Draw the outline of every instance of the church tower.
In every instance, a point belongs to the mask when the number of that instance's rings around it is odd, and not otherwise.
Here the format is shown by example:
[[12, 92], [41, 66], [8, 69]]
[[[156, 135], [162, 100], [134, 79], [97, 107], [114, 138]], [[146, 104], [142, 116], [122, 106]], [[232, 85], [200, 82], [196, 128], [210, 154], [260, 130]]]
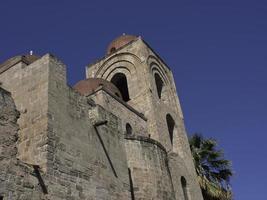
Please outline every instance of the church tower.
[[[147, 120], [147, 129], [144, 133], [133, 131], [133, 134], [145, 136], [159, 142], [165, 148], [168, 153], [174, 188], [179, 187], [186, 182], [190, 182], [191, 188], [196, 188], [195, 171], [184, 125], [184, 121], [182, 112], [174, 81], [173, 75], [170, 69], [164, 61], [160, 57], [140, 36], [126, 35], [122, 35], [111, 42], [108, 46], [105, 57], [86, 67], [86, 74], [87, 78], [100, 78], [112, 82], [120, 91], [123, 101], [145, 116]], [[177, 174], [178, 168], [181, 174], [175, 178]], [[194, 196], [192, 191], [190, 196]], [[124, 128], [127, 129], [127, 123]]]
[[107, 49], [107, 54], [102, 60], [87, 67], [87, 78], [100, 78], [105, 79], [113, 83], [120, 91], [123, 100], [128, 104], [144, 115], [148, 120], [148, 136], [162, 143], [168, 152], [172, 151], [177, 153], [181, 152], [178, 148], [188, 148], [184, 127], [183, 116], [176, 90], [175, 84], [171, 70], [164, 62], [142, 38], [130, 35], [122, 35], [110, 43]]

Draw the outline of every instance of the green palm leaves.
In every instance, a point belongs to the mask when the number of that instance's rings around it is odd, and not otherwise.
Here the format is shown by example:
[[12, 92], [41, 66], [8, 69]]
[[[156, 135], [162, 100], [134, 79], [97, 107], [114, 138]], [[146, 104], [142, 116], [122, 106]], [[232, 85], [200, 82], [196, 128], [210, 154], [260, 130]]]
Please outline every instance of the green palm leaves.
[[195, 134], [189, 138], [189, 142], [197, 174], [199, 183], [202, 190], [203, 196], [205, 200], [232, 200], [232, 194], [229, 182], [230, 178], [233, 174], [231, 168], [231, 163], [229, 160], [225, 160], [224, 157], [223, 151], [216, 149], [217, 143], [214, 139], [205, 139], [199, 134]]

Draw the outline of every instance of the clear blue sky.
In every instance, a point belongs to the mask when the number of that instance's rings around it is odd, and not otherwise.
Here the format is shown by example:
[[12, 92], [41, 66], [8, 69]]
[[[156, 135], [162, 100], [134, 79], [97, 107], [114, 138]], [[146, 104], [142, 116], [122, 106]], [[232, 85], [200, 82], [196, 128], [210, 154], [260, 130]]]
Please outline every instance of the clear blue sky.
[[25, 54], [32, 50], [37, 54], [41, 55], [47, 52], [53, 53], [66, 63], [68, 67], [68, 80], [71, 85], [84, 77], [85, 65], [104, 55], [107, 46], [110, 41], [123, 33], [141, 35], [168, 64], [172, 69], [183, 108], [188, 133], [199, 132], [208, 137], [214, 137], [219, 141], [220, 147], [224, 149], [226, 158], [232, 160], [235, 173], [232, 183], [235, 196], [235, 200], [267, 200], [267, 98], [267, 1], [248, 0], [202, 0], [188, 1], [169, 0], [163, 1], [150, 0], [121, 1], [111, 0], [106, 1], [96, 0], [77, 1], [49, 0], [10, 0], [0, 2], [0, 22], [1, 26], [0, 35], [0, 62], [17, 54]]

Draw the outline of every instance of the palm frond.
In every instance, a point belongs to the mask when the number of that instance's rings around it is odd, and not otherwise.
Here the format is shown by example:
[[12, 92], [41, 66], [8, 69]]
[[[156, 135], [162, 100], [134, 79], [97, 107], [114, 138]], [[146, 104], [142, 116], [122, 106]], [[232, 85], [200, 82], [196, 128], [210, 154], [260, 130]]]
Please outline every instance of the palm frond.
[[205, 200], [232, 200], [232, 193], [231, 188], [229, 182], [230, 178], [233, 174], [231, 168], [231, 161], [224, 159], [224, 154], [222, 150], [217, 150], [217, 144], [216, 140], [212, 139], [206, 139], [200, 134], [195, 134], [189, 138], [189, 142], [196, 170], [198, 177], [198, 181], [202, 190], [203, 196]]

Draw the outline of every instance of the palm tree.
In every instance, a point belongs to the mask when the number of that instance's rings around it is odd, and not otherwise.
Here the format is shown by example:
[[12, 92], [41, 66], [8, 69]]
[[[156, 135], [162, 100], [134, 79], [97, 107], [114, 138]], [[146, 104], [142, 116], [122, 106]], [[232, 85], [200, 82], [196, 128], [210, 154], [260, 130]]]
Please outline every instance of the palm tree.
[[194, 134], [189, 138], [189, 142], [195, 166], [198, 179], [202, 192], [204, 200], [229, 200], [233, 199], [230, 184], [230, 178], [233, 174], [231, 168], [231, 161], [224, 159], [223, 151], [216, 149], [217, 143], [214, 139], [205, 139], [199, 134]]

